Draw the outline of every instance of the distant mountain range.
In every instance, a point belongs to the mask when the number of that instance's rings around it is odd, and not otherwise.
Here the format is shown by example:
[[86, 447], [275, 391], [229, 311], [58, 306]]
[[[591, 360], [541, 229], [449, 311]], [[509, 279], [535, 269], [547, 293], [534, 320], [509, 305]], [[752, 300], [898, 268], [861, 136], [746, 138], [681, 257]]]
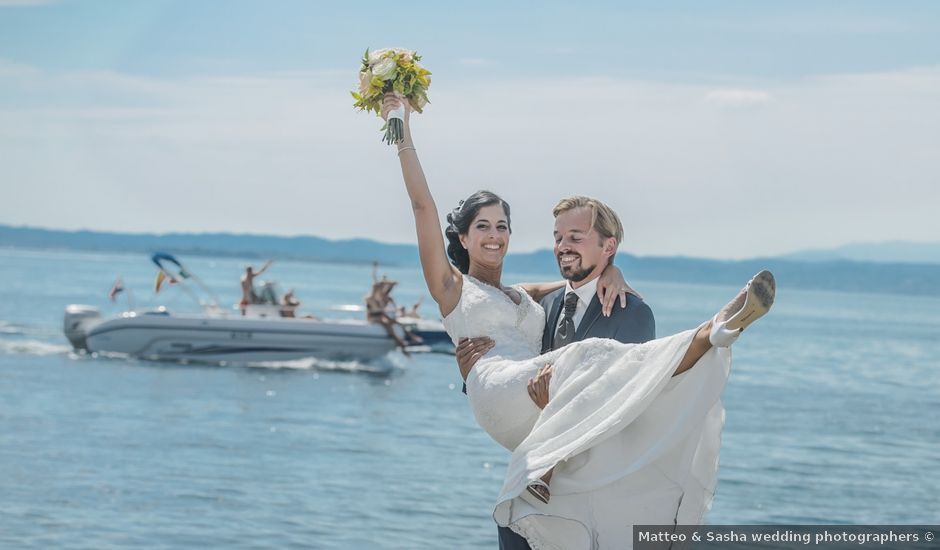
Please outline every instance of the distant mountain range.
[[[902, 294], [940, 296], [940, 244], [886, 243], [882, 245], [852, 245], [829, 251], [807, 251], [781, 257], [731, 261], [677, 257], [640, 257], [621, 252], [617, 256], [617, 264], [622, 267], [630, 279], [735, 285], [762, 268], [772, 269], [778, 279], [795, 288], [859, 292], [875, 291]], [[151, 253], [159, 250], [182, 255], [193, 255], [288, 259], [329, 262], [368, 263], [377, 261], [387, 265], [418, 265], [418, 254], [416, 245], [382, 243], [366, 239], [330, 240], [317, 237], [287, 237], [227, 234], [125, 234], [89, 231], [64, 231], [0, 225], [0, 247]], [[554, 258], [550, 249], [512, 255], [507, 258], [507, 270], [536, 274], [557, 275]], [[917, 253], [912, 256], [893, 256], [889, 253], [892, 247]], [[937, 262], [928, 263], [930, 250], [936, 251]], [[901, 260], [890, 263], [873, 258], [896, 258]], [[921, 258], [920, 263], [910, 258]]]
[[895, 263], [919, 263], [940, 264], [940, 242], [926, 243], [899, 241], [878, 243], [856, 243], [826, 250], [805, 250], [782, 256], [783, 258], [801, 261], [825, 261], [842, 260]]

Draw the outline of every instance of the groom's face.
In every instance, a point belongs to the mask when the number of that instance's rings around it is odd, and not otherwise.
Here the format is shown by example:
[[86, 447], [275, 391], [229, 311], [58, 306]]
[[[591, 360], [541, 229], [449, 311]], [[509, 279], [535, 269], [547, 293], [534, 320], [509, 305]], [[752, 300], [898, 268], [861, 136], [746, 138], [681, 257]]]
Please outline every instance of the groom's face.
[[615, 249], [610, 243], [616, 239], [605, 239], [592, 226], [592, 211], [584, 206], [559, 213], [555, 220], [554, 234], [555, 242], [554, 251], [562, 277], [570, 281], [575, 288], [599, 276], [607, 266], [608, 260]]

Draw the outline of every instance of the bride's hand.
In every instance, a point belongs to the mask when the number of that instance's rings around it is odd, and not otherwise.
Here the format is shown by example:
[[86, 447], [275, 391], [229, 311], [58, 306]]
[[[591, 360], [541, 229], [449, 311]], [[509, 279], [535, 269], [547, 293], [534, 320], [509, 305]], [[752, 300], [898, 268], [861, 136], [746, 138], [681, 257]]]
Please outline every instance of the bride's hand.
[[553, 370], [551, 365], [547, 365], [539, 368], [535, 377], [531, 378], [528, 382], [527, 389], [529, 396], [539, 409], [544, 409], [549, 401], [549, 386]]
[[384, 95], [382, 113], [381, 115], [383, 119], [387, 121], [390, 112], [404, 105], [404, 121], [406, 125], [410, 119], [411, 107], [408, 101], [395, 94], [394, 92], [389, 92]]
[[615, 303], [619, 297], [621, 308], [625, 308], [627, 304], [626, 294], [631, 294], [642, 300], [642, 296], [636, 291], [625, 281], [622, 271], [611, 262], [598, 279], [597, 290], [597, 295], [602, 307], [602, 312], [605, 317], [610, 317]]

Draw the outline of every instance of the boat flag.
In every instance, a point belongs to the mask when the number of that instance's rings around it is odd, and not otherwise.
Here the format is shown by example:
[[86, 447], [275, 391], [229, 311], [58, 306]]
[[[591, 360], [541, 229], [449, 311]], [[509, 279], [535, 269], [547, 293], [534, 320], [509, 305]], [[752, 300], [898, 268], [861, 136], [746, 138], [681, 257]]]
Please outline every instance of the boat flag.
[[161, 252], [152, 254], [151, 259], [159, 271], [155, 285], [155, 294], [159, 292], [164, 283], [172, 285], [179, 284], [181, 290], [202, 306], [203, 304], [201, 300], [187, 288], [186, 282], [191, 281], [198, 285], [204, 292], [210, 296], [215, 307], [220, 307], [218, 298], [201, 282], [197, 276], [183, 266], [176, 258], [169, 254]]
[[170, 285], [176, 284], [177, 282], [173, 277], [168, 275], [162, 270], [158, 272], [156, 277], [154, 291], [155, 294], [159, 293], [164, 282]]
[[124, 287], [123, 281], [121, 276], [118, 276], [108, 294], [108, 296], [111, 301], [115, 301], [117, 295], [125, 290]]

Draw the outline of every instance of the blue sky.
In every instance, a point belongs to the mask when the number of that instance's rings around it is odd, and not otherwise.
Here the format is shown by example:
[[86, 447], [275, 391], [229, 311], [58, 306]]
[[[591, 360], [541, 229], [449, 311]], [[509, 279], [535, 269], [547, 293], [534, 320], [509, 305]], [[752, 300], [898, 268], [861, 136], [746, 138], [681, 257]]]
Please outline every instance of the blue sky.
[[516, 250], [550, 246], [551, 206], [563, 195], [581, 193], [599, 196], [621, 212], [628, 233], [624, 249], [637, 253], [737, 258], [859, 241], [938, 240], [940, 109], [940, 4], [933, 2], [591, 2], [473, 3], [410, 2], [391, 15], [388, 2], [50, 1], [0, 0], [0, 223], [129, 231], [216, 231], [358, 237], [409, 243], [414, 232], [393, 153], [378, 142], [378, 122], [349, 108], [359, 58], [366, 47], [402, 46], [417, 49], [434, 75], [430, 108], [415, 124], [415, 138], [442, 214], [458, 199], [483, 186], [501, 193], [513, 204]]
[[[561, 59], [565, 74], [592, 76], [613, 72], [644, 78], [687, 78], [749, 76], [777, 78], [837, 72], [880, 71], [933, 64], [937, 61], [940, 9], [935, 2], [717, 1], [658, 2], [527, 2], [409, 2], [398, 24], [390, 24], [384, 2], [243, 1], [170, 1], [78, 0], [46, 3], [13, 0], [0, 19], [0, 50], [6, 58], [49, 69], [80, 70], [106, 69], [128, 73], [171, 76], [327, 69], [347, 70], [350, 55], [372, 42], [408, 44], [430, 56], [438, 70], [471, 59], [500, 61], [496, 74], [552, 75]], [[533, 54], [553, 50], [559, 54], [532, 63]]]

